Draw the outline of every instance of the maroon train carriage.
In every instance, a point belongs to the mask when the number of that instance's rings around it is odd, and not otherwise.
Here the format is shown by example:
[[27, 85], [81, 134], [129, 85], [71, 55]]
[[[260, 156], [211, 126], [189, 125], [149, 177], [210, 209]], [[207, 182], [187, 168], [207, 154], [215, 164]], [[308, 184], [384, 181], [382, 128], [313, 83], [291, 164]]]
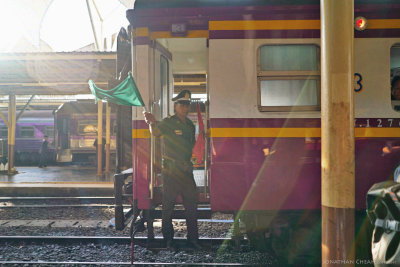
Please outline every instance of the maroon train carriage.
[[[93, 144], [97, 138], [97, 104], [92, 100], [89, 101], [73, 101], [62, 104], [55, 112], [55, 122], [56, 126], [55, 131], [55, 146], [57, 155], [56, 159], [58, 163], [92, 163], [96, 162], [96, 148]], [[115, 162], [115, 140], [116, 126], [115, 113], [110, 113], [110, 144], [111, 162]], [[103, 111], [103, 136], [105, 139], [106, 115]], [[103, 104], [104, 108], [102, 109], [105, 111], [105, 104]]]
[[[147, 107], [160, 120], [173, 112], [172, 94], [179, 92], [179, 88], [199, 90], [207, 97], [204, 118], [208, 134], [206, 145], [206, 159], [204, 168], [195, 170], [200, 203], [208, 205], [210, 211], [236, 213], [235, 233], [244, 232], [257, 247], [269, 246], [288, 255], [300, 255], [313, 252], [316, 259], [320, 257], [321, 160], [320, 57], [320, 0], [256, 0], [238, 1], [164, 0], [136, 0], [134, 9], [126, 11], [130, 26], [128, 32], [122, 30], [118, 38], [117, 71], [126, 78], [126, 66], [131, 66], [133, 75]], [[354, 50], [355, 159], [357, 227], [357, 245], [369, 243], [365, 215], [367, 190], [377, 182], [393, 179], [393, 173], [400, 161], [400, 153], [382, 156], [382, 148], [389, 143], [395, 144], [400, 141], [400, 115], [390, 92], [391, 73], [400, 67], [400, 2], [393, 0], [355, 0], [355, 16], [367, 19], [367, 28], [361, 31], [355, 30]], [[142, 210], [151, 235], [151, 221], [160, 214], [156, 208], [161, 202], [162, 183], [160, 169], [161, 141], [151, 136], [142, 114], [142, 108], [134, 107], [132, 111], [132, 136], [126, 135], [132, 142], [132, 170], [116, 176], [116, 229], [123, 229], [129, 223], [129, 215], [133, 215], [133, 229], [139, 229], [138, 212]], [[204, 73], [203, 90], [189, 82], [174, 81], [174, 76]], [[122, 213], [123, 185], [131, 180], [131, 186], [125, 185], [125, 194], [129, 194], [134, 208], [127, 214]]]
[[[49, 151], [47, 155], [49, 164], [72, 162], [77, 163], [82, 163], [95, 162], [96, 149], [93, 145], [97, 137], [97, 106], [92, 99], [91, 101], [76, 101], [64, 103], [56, 110], [25, 110], [16, 123], [15, 150], [15, 162], [17, 166], [32, 165], [38, 165], [39, 151], [45, 135], [49, 136]], [[0, 141], [2, 145], [2, 163], [7, 162], [7, 147], [8, 131], [7, 127], [1, 119], [0, 124]], [[115, 115], [113, 112], [110, 117], [111, 129], [111, 138], [110, 142], [111, 162], [115, 162], [115, 142], [116, 124]], [[106, 116], [104, 111], [103, 118], [103, 128], [105, 134], [106, 120]], [[7, 117], [7, 112], [2, 113]]]

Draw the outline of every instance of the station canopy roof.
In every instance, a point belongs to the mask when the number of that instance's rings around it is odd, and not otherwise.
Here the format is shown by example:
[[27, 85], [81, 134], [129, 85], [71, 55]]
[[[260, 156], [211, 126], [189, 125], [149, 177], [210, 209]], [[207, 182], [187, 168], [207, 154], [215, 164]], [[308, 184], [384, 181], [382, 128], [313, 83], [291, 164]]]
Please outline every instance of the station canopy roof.
[[121, 27], [126, 27], [129, 23], [126, 17], [126, 10], [133, 8], [135, 0], [39, 0], [1, 0], [0, 19], [0, 52], [59, 52], [82, 51], [111, 51], [114, 45], [113, 41]]
[[35, 94], [48, 95], [91, 94], [87, 83], [90, 79], [103, 88], [107, 88], [109, 80], [115, 77], [115, 70], [116, 66], [115, 62], [116, 56], [116, 52], [71, 52], [67, 53], [34, 53], [8, 54], [0, 54], [0, 95], [7, 95], [11, 94], [20, 95]]
[[129, 23], [126, 18], [125, 11], [134, 7], [134, 0], [10, 0], [2, 0], [0, 12], [0, 62], [0, 102], [2, 102], [2, 95], [14, 94], [19, 95], [57, 95], [90, 94], [87, 82], [90, 78], [103, 88], [107, 88], [107, 81], [115, 76], [116, 42], [116, 37], [121, 27], [126, 27]]

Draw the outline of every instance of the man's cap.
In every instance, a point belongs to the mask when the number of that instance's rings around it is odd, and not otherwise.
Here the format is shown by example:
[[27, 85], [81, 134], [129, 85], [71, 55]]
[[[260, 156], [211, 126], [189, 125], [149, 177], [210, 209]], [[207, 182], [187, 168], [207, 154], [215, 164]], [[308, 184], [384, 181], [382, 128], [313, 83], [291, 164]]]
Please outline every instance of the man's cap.
[[176, 97], [172, 98], [172, 101], [177, 102], [175, 103], [190, 104], [191, 98], [191, 92], [188, 90], [182, 90]]

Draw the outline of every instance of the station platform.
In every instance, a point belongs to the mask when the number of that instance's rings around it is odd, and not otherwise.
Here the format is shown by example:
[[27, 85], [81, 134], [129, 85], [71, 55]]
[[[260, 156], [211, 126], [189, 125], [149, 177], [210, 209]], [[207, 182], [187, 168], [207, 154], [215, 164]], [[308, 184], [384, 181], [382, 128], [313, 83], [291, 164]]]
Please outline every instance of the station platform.
[[51, 166], [43, 168], [33, 167], [16, 167], [17, 173], [12, 175], [4, 173], [0, 173], [0, 195], [6, 197], [33, 197], [38, 196], [42, 197], [83, 196], [114, 196], [113, 179], [113, 174], [98, 176], [96, 167], [89, 166], [69, 165], [67, 166]]

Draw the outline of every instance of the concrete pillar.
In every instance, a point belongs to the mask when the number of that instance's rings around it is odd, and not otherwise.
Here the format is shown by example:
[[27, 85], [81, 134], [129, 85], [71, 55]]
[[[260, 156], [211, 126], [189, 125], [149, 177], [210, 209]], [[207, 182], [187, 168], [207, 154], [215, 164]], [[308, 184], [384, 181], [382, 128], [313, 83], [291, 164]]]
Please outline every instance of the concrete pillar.
[[15, 173], [14, 162], [15, 135], [16, 129], [16, 96], [14, 95], [9, 95], [8, 117], [8, 173], [10, 174]]
[[97, 175], [101, 176], [102, 174], [102, 159], [103, 155], [102, 150], [102, 146], [103, 140], [102, 142], [103, 124], [103, 115], [102, 117], [103, 109], [103, 105], [102, 100], [99, 100], [97, 104], [98, 106], [98, 116], [97, 135]]
[[354, 227], [355, 193], [354, 136], [353, 78], [353, 41], [354, 33], [353, 24], [354, 0], [321, 0], [321, 124], [322, 146], [321, 150], [322, 188], [322, 260], [323, 266], [350, 266], [354, 265]]

